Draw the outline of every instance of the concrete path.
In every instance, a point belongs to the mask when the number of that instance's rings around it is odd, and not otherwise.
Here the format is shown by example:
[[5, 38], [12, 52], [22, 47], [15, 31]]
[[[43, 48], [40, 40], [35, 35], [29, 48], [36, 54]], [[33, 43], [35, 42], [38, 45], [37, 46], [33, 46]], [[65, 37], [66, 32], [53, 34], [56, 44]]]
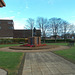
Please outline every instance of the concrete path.
[[72, 63], [64, 59], [63, 58], [56, 55], [50, 52], [35, 52], [37, 53], [33, 52], [35, 53], [26, 53], [25, 60], [24, 64], [23, 71], [22, 75], [75, 75], [75, 64]]
[[1, 69], [0, 70], [0, 75], [7, 75], [7, 72], [5, 70]]

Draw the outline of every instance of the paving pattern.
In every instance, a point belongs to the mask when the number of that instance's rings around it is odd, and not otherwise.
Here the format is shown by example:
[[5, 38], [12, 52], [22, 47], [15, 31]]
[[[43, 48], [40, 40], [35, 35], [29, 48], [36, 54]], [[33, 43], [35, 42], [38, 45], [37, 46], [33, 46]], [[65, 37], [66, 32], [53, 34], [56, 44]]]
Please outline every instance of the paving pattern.
[[31, 53], [26, 53], [25, 60], [24, 64], [23, 71], [22, 75], [75, 75], [75, 64], [72, 63], [66, 60], [61, 57], [58, 56], [50, 52], [35, 52], [37, 53], [33, 52]]

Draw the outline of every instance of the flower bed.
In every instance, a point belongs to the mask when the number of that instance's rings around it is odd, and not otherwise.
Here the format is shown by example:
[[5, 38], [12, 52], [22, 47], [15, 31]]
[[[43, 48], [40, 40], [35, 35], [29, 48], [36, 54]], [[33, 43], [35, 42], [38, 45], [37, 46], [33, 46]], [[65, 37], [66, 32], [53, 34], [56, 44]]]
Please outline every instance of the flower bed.
[[36, 45], [39, 46], [46, 46], [46, 44], [38, 44], [40, 45]]
[[30, 47], [34, 47], [34, 45], [26, 44], [24, 45], [19, 45], [21, 46]]
[[[28, 47], [36, 47], [34, 45], [26, 44], [24, 45], [20, 45], [21, 47], [25, 47], [23, 46]], [[41, 44], [37, 45], [37, 47], [42, 46], [46, 46], [46, 44]]]

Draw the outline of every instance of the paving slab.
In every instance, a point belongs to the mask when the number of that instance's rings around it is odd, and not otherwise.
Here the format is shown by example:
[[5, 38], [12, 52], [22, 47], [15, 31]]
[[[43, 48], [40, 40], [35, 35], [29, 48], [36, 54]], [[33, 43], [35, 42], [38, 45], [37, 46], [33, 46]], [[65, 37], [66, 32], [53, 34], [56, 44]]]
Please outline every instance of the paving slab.
[[5, 70], [1, 69], [0, 70], [0, 75], [7, 75], [7, 72]]
[[31, 53], [26, 53], [25, 61], [24, 64], [23, 71], [22, 75], [75, 75], [75, 64], [72, 63], [57, 55], [51, 52], [29, 52]]

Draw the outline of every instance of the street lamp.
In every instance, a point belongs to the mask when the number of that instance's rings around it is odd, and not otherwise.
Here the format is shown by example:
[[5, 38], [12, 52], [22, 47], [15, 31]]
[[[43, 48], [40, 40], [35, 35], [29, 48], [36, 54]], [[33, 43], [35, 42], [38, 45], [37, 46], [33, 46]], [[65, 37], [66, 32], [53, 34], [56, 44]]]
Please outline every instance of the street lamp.
[[[27, 28], [28, 26], [31, 30], [31, 35], [33, 38], [33, 26], [31, 27], [27, 25]], [[25, 25], [24, 28], [25, 29], [27, 29]]]
[[24, 25], [24, 39], [25, 37], [25, 29], [27, 29]]

